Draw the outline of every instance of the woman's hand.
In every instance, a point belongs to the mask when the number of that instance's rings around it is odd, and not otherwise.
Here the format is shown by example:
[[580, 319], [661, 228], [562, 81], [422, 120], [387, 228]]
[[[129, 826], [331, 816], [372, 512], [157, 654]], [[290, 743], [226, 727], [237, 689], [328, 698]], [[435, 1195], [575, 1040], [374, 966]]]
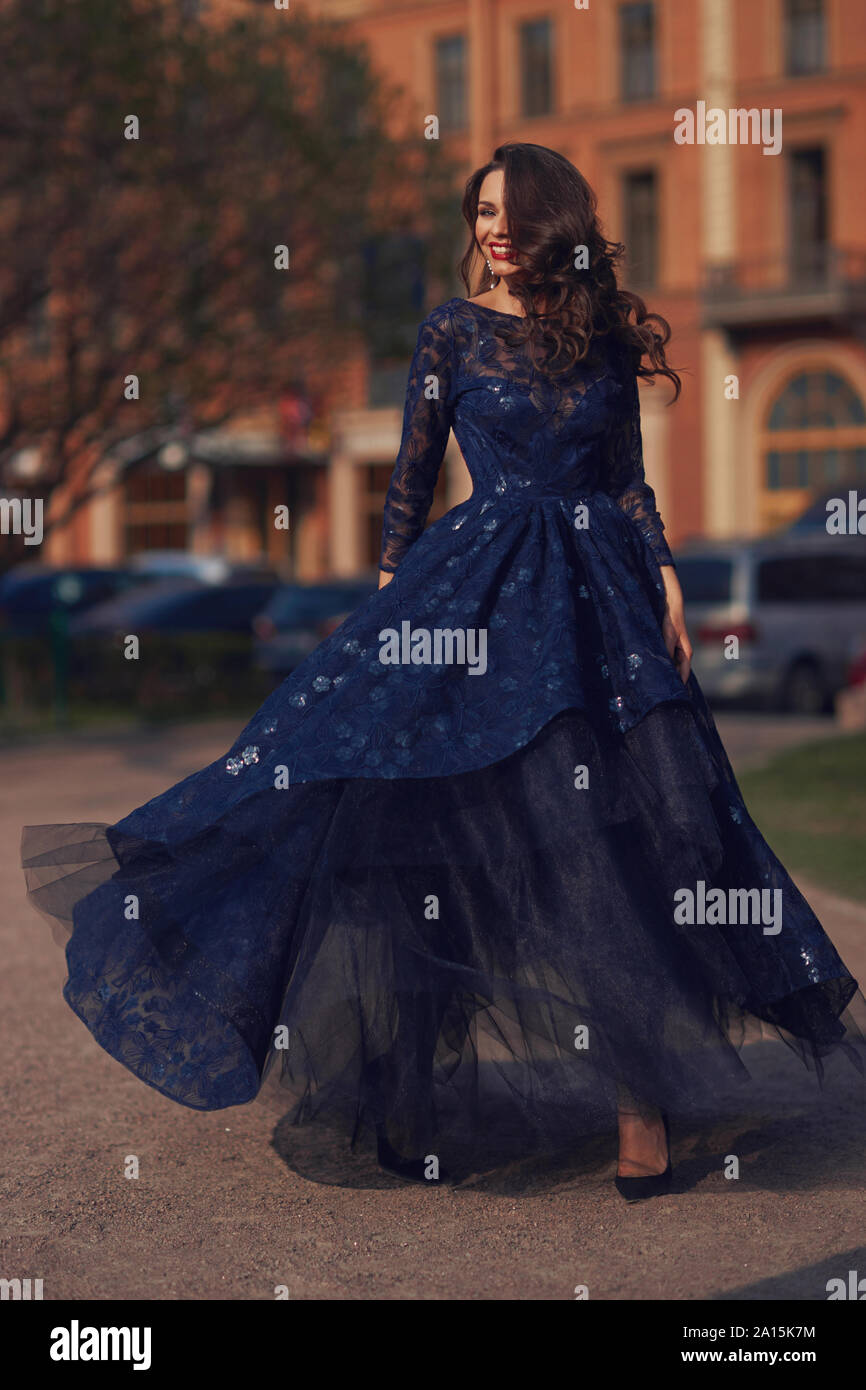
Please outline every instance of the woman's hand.
[[389, 572], [381, 570], [379, 572], [379, 578], [378, 587], [380, 591], [388, 583], [392, 580], [394, 576], [393, 572]]
[[692, 646], [686, 629], [682, 591], [674, 567], [669, 565], [660, 567], [665, 587], [667, 605], [662, 624], [662, 631], [667, 649], [684, 684], [688, 681], [691, 669]]

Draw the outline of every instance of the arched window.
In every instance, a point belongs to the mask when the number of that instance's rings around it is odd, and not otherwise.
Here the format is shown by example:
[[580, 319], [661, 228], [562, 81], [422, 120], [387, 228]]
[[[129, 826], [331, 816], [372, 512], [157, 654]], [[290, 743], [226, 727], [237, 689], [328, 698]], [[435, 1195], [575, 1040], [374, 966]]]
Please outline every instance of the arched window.
[[866, 485], [866, 405], [851, 383], [836, 372], [813, 370], [796, 375], [784, 385], [769, 409], [761, 441], [763, 497], [762, 520], [765, 526], [782, 524], [802, 512], [812, 496], [833, 487], [854, 487]]

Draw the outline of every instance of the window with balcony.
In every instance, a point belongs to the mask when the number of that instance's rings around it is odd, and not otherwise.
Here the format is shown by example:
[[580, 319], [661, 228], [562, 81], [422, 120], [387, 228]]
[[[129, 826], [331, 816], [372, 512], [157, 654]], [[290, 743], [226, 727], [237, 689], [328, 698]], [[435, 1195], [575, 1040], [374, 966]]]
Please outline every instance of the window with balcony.
[[521, 92], [521, 114], [526, 117], [542, 116], [553, 112], [553, 25], [549, 18], [524, 22], [519, 28], [519, 41]]
[[806, 75], [823, 71], [826, 65], [826, 17], [824, 0], [785, 0], [784, 16], [785, 62], [786, 74], [793, 76]]
[[620, 83], [621, 98], [625, 101], [637, 101], [652, 98], [656, 92], [656, 53], [655, 6], [651, 3], [629, 3], [620, 6], [619, 15]]
[[654, 169], [628, 172], [623, 178], [623, 221], [627, 275], [630, 283], [646, 287], [653, 287], [658, 284], [659, 262], [659, 239], [658, 180]]
[[789, 157], [789, 196], [790, 264], [792, 278], [802, 283], [820, 281], [827, 277], [828, 265], [828, 214], [827, 163], [825, 150], [819, 147], [794, 150]]
[[436, 41], [435, 52], [436, 113], [439, 119], [440, 130], [447, 133], [465, 129], [467, 124], [467, 45], [465, 35], [459, 34], [441, 38]]

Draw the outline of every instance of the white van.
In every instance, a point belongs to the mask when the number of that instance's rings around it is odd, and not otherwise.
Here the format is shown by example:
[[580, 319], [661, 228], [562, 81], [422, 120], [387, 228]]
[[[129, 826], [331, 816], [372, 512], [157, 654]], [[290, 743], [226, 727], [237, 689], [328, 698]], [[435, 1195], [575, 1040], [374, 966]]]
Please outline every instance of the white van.
[[697, 542], [682, 548], [674, 557], [684, 595], [687, 625], [694, 648], [693, 667], [707, 698], [755, 701], [798, 713], [813, 714], [832, 707], [833, 696], [845, 684], [850, 668], [866, 646], [866, 536], [829, 535], [824, 531], [805, 531], [800, 534], [790, 532], [750, 542]]

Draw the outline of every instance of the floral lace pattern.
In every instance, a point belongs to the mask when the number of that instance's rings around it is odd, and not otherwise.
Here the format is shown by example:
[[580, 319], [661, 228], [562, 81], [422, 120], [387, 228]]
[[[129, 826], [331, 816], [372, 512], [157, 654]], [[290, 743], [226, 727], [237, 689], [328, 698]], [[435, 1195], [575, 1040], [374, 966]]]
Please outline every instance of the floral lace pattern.
[[660, 564], [672, 564], [653, 492], [644, 475], [637, 377], [620, 349], [600, 350], [562, 380], [552, 380], [536, 369], [525, 353], [508, 345], [510, 316], [455, 298], [428, 315], [420, 329], [408, 380], [401, 445], [386, 500], [380, 568], [394, 572], [424, 528], [449, 435], [452, 427], [471, 474], [476, 497], [524, 487], [523, 502], [529, 506], [540, 491], [548, 495], [601, 491], [612, 497], [641, 532]]

